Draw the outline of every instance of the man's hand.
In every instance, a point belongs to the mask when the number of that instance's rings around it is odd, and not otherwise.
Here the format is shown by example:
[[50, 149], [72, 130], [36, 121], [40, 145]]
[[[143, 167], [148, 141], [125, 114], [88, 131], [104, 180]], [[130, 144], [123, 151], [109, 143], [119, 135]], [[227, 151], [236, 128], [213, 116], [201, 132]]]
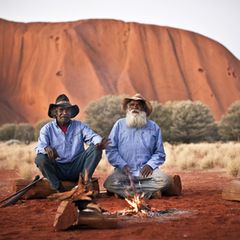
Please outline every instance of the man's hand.
[[56, 150], [55, 149], [48, 146], [48, 147], [45, 148], [45, 150], [50, 160], [55, 160], [58, 156], [58, 154]]
[[127, 176], [131, 175], [130, 167], [127, 165], [125, 165], [122, 170], [124, 174], [128, 175]]
[[140, 171], [143, 177], [147, 177], [152, 175], [153, 171], [153, 170], [150, 166], [146, 164], [141, 170], [142, 171]]
[[106, 148], [110, 142], [111, 141], [105, 138], [103, 138], [101, 142], [97, 144], [96, 145], [99, 150], [101, 150], [106, 149]]

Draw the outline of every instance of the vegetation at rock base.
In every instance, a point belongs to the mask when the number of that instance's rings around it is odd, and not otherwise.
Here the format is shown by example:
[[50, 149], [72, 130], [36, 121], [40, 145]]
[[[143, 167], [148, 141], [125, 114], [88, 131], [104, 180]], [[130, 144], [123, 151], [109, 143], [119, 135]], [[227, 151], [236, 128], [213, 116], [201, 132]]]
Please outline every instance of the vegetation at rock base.
[[[165, 170], [169, 169], [184, 170], [222, 170], [233, 176], [240, 175], [240, 163], [239, 159], [240, 153], [240, 143], [236, 142], [218, 143], [206, 143], [202, 143], [180, 144], [176, 145], [165, 143], [164, 146], [166, 153], [166, 161], [161, 169]], [[20, 175], [26, 178], [32, 179], [35, 175], [40, 173], [34, 163], [35, 155], [34, 149], [37, 143], [33, 142], [28, 145], [21, 143], [15, 143], [10, 145], [6, 142], [0, 142], [0, 149], [1, 153], [0, 160], [0, 169], [14, 169], [18, 171]], [[103, 153], [103, 157], [98, 166], [95, 173], [100, 172], [109, 174], [114, 170], [108, 162], [105, 153]]]
[[219, 131], [220, 138], [225, 141], [240, 141], [240, 101], [236, 101], [229, 107], [227, 113], [222, 117], [218, 127]]
[[[200, 102], [185, 101], [167, 102], [163, 104], [156, 101], [152, 102], [153, 107], [153, 111], [149, 117], [161, 127], [166, 153], [166, 161], [162, 168], [165, 169], [169, 168], [185, 170], [200, 169], [221, 169], [233, 176], [240, 175], [240, 163], [239, 159], [240, 153], [240, 101], [233, 103], [229, 108], [227, 112], [218, 123], [215, 122], [210, 109]], [[5, 169], [17, 169], [22, 176], [32, 177], [38, 170], [34, 163], [35, 155], [34, 149], [36, 145], [37, 140], [41, 127], [51, 120], [49, 119], [40, 121], [33, 126], [27, 123], [14, 124], [12, 123], [0, 125], [0, 149], [1, 153], [0, 158], [0, 168]], [[86, 110], [86, 117], [85, 122], [93, 129], [102, 136], [107, 137], [114, 123], [125, 115], [121, 108], [123, 96], [108, 95], [101, 98], [94, 102], [90, 103]], [[105, 154], [96, 171], [98, 171], [110, 173], [113, 169], [107, 160]]]

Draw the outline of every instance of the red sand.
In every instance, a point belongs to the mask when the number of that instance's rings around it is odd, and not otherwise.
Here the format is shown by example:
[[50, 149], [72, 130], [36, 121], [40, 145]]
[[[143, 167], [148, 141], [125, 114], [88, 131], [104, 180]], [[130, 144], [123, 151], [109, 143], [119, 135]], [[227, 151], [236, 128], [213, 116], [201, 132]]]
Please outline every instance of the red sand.
[[[221, 198], [222, 186], [232, 179], [223, 172], [212, 172], [195, 171], [193, 172], [178, 172], [181, 176], [183, 185], [183, 195], [180, 197], [164, 197], [161, 199], [148, 201], [150, 205], [160, 210], [172, 209], [185, 210], [189, 213], [167, 218], [159, 218], [159, 222], [150, 220], [139, 223], [135, 221], [120, 222], [118, 229], [86, 229], [70, 230], [62, 232], [55, 232], [53, 228], [53, 223], [56, 211], [59, 203], [46, 200], [23, 200], [14, 205], [0, 209], [0, 239], [56, 239], [60, 240], [95, 239], [145, 239], [166, 239], [170, 240], [175, 239], [240, 239], [240, 202], [226, 201]], [[12, 171], [1, 171], [0, 174], [0, 200], [11, 193], [12, 182], [17, 176]], [[127, 206], [125, 201], [112, 197], [98, 198], [98, 204], [105, 209], [109, 211], [121, 210]], [[100, 177], [100, 183], [103, 181], [104, 177]]]

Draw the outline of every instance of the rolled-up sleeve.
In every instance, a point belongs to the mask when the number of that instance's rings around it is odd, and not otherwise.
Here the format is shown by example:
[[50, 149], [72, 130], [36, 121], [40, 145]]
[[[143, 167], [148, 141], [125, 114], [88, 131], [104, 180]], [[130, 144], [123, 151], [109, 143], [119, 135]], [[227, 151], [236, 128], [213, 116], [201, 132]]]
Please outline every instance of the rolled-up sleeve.
[[35, 149], [37, 155], [39, 153], [46, 154], [45, 148], [50, 145], [49, 141], [49, 137], [47, 133], [47, 125], [45, 125], [45, 127], [44, 125], [40, 131], [39, 137], [38, 139], [38, 143]]
[[95, 145], [101, 142], [102, 141], [102, 137], [96, 133], [86, 125], [82, 123], [82, 130], [84, 142], [87, 144], [91, 144], [91, 143]]

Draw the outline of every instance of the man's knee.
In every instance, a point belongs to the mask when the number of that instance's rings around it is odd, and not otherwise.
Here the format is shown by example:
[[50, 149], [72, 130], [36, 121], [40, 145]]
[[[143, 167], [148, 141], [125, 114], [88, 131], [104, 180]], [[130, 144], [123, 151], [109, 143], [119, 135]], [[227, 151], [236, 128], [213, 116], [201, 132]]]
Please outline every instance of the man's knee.
[[47, 155], [45, 154], [40, 154], [42, 153], [38, 154], [37, 155], [35, 159], [35, 163], [39, 168], [43, 168], [49, 161], [49, 159]]
[[99, 162], [102, 157], [102, 150], [98, 149], [97, 146], [96, 146], [93, 144], [91, 144], [86, 151], [87, 151], [87, 154], [88, 158], [89, 158], [95, 161], [95, 162]]

